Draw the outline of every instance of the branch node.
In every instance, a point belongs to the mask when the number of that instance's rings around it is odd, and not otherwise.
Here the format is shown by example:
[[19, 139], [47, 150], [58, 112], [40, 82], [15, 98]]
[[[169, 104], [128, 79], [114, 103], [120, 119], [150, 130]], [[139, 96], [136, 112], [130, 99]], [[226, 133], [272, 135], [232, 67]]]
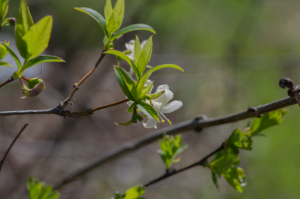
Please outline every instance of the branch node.
[[[258, 111], [255, 107], [249, 106], [247, 110], [248, 113], [257, 113]], [[262, 114], [260, 114], [255, 117], [261, 118], [262, 116]]]
[[91, 109], [87, 109], [88, 116], [89, 115], [91, 115], [95, 112]]
[[[207, 116], [203, 114], [199, 115], [194, 119], [195, 124], [196, 123], [197, 123], [201, 120], [206, 120], [207, 118]], [[203, 129], [203, 128], [196, 126], [194, 129], [194, 131], [198, 133], [202, 131]]]
[[79, 88], [77, 83], [76, 82], [73, 86], [73, 89], [74, 87], [77, 91]]

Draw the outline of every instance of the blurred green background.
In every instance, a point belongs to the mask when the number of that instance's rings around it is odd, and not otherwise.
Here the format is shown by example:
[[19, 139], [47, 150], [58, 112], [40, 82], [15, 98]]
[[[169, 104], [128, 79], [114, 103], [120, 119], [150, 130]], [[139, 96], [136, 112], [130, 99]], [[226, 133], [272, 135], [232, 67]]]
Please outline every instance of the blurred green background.
[[[156, 86], [167, 83], [177, 99], [182, 100], [184, 105], [181, 109], [169, 116], [174, 124], [193, 118], [200, 114], [215, 117], [247, 109], [248, 105], [255, 106], [271, 102], [287, 96], [286, 91], [277, 86], [279, 79], [287, 76], [299, 84], [300, 44], [300, 1], [291, 0], [126, 0], [124, 26], [134, 23], [145, 23], [153, 27], [157, 33], [154, 37], [154, 54], [149, 65], [169, 63], [177, 64], [186, 70], [184, 74], [169, 68], [158, 72], [152, 77]], [[126, 104], [95, 113], [92, 117], [63, 119], [55, 116], [16, 116], [0, 118], [0, 148], [3, 153], [17, 132], [25, 122], [31, 124], [14, 147], [2, 171], [0, 178], [0, 188], [1, 198], [23, 198], [25, 191], [25, 180], [31, 174], [49, 183], [53, 183], [60, 177], [78, 168], [104, 153], [127, 142], [154, 131], [144, 129], [140, 123], [127, 127], [117, 127], [113, 123], [128, 121], [129, 115], [125, 113]], [[211, 179], [210, 171], [203, 168], [195, 168], [175, 176], [148, 188], [145, 196], [150, 199], [177, 198], [191, 199], [198, 198], [261, 198], [265, 199], [300, 198], [300, 174], [298, 167], [300, 163], [299, 142], [300, 108], [296, 105], [288, 108], [289, 112], [285, 117], [282, 124], [265, 131], [266, 137], [258, 137], [254, 139], [253, 151], [241, 153], [241, 166], [245, 169], [248, 183], [243, 194], [238, 193], [223, 180], [220, 181], [220, 190], [215, 189]], [[27, 0], [35, 22], [46, 15], [53, 15], [54, 25], [49, 47], [45, 53], [62, 57], [67, 63], [46, 64], [42, 77], [46, 83], [46, 89], [38, 98], [21, 100], [21, 87], [19, 82], [14, 82], [2, 89], [0, 97], [0, 110], [41, 109], [54, 107], [68, 95], [74, 83], [90, 70], [101, 52], [103, 36], [101, 28], [93, 19], [73, 9], [75, 7], [90, 7], [104, 14], [104, 0]], [[147, 182], [165, 171], [157, 151], [157, 142], [126, 156], [100, 167], [91, 173], [61, 189], [62, 198], [90, 199], [109, 198], [118, 190], [123, 192], [130, 187]], [[123, 99], [123, 95], [114, 76], [112, 65], [117, 63], [113, 56], [107, 56], [97, 71], [78, 91], [72, 110], [94, 107]], [[248, 121], [206, 129], [199, 134], [192, 132], [183, 134], [184, 142], [189, 143], [189, 147], [182, 155], [182, 161], [175, 166], [180, 168], [203, 157], [221, 144], [235, 128], [244, 128]], [[115, 43], [115, 48], [121, 51], [125, 50], [125, 43], [134, 38], [136, 33], [142, 40], [147, 38], [152, 34], [140, 31], [125, 35]], [[9, 39], [14, 46], [13, 27], [4, 27], [0, 34], [0, 40]], [[17, 16], [19, 1], [11, 0], [8, 16]], [[15, 69], [1, 68], [0, 81], [5, 81]], [[31, 77], [39, 73], [40, 68], [36, 67], [27, 73]], [[160, 124], [158, 129], [169, 125]], [[128, 69], [128, 65], [122, 63], [124, 67]]]

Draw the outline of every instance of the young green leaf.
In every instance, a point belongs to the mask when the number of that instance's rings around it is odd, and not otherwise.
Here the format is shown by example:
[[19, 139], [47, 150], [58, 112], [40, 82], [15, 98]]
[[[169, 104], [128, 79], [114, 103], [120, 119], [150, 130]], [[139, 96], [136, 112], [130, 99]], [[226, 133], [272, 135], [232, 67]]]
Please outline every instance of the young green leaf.
[[16, 44], [19, 51], [22, 57], [24, 57], [24, 58], [28, 56], [27, 50], [27, 46], [26, 41], [23, 40], [23, 36], [24, 36], [28, 33], [30, 29], [34, 24], [33, 20], [28, 7], [26, 0], [21, 0], [20, 6], [19, 9], [19, 14], [17, 18], [16, 24], [15, 31]]
[[151, 89], [153, 86], [153, 81], [151, 84], [145, 87], [142, 88], [144, 89], [137, 90], [136, 88], [137, 98], [138, 100], [142, 99]]
[[140, 76], [139, 72], [136, 66], [132, 60], [125, 54], [119, 51], [115, 50], [109, 50], [103, 53], [108, 54], [112, 54], [122, 58], [123, 59], [129, 64], [134, 71], [136, 75], [138, 81], [139, 80]]
[[159, 140], [160, 148], [161, 149], [157, 151], [160, 155], [162, 159], [166, 166], [166, 170], [168, 170], [171, 168], [172, 164], [180, 161], [180, 159], [178, 157], [176, 160], [177, 155], [178, 155], [184, 151], [188, 146], [187, 144], [182, 145], [182, 137], [179, 135], [175, 136], [177, 137], [172, 136], [164, 135], [162, 140]]
[[131, 120], [125, 123], [119, 123], [115, 122], [116, 125], [121, 126], [128, 126], [134, 122]]
[[114, 12], [115, 26], [115, 30], [113, 31], [117, 31], [120, 27], [122, 23], [124, 17], [124, 13], [125, 9], [124, 0], [117, 0], [116, 4], [115, 4], [113, 12]]
[[66, 62], [60, 58], [55, 56], [46, 55], [42, 55], [40, 56], [39, 56], [29, 60], [23, 68], [24, 71], [29, 68], [35, 65], [46, 62]]
[[132, 78], [131, 80], [127, 77], [129, 76], [131, 78], [129, 75], [124, 74], [122, 69], [119, 67], [115, 66], [114, 68], [117, 79], [121, 88], [124, 93], [130, 100], [135, 101], [135, 99], [131, 92], [133, 90], [134, 84]]
[[124, 82], [126, 87], [129, 91], [131, 95], [135, 100], [133, 101], [137, 100], [136, 88], [135, 85], [134, 81], [128, 73], [127, 71], [122, 68], [115, 66], [115, 68], [121, 76], [121, 77]]
[[45, 50], [48, 46], [51, 34], [52, 26], [53, 21], [51, 16], [46, 16], [34, 25], [30, 27], [29, 31], [27, 33], [23, 38], [27, 45], [27, 53], [25, 57], [23, 58], [28, 59], [29, 59], [33, 58], [37, 56]]
[[10, 0], [0, 0], [0, 27], [1, 25], [4, 20], [8, 10], [8, 1]]
[[19, 70], [20, 69], [21, 69], [22, 66], [20, 60], [19, 59], [12, 49], [7, 45], [3, 43], [0, 43], [0, 46], [6, 48], [7, 52], [10, 54], [17, 64]]
[[282, 117], [288, 112], [283, 109], [279, 109], [265, 114], [260, 118], [255, 118], [251, 126], [251, 135], [255, 135], [268, 128], [281, 123], [282, 119]]
[[152, 54], [152, 50], [153, 46], [152, 35], [147, 41], [143, 48], [143, 51], [145, 55], [146, 59], [146, 63], [148, 64], [150, 60]]
[[[134, 45], [134, 53], [135, 63], [137, 63], [139, 59], [141, 54], [143, 51], [138, 37], [136, 36], [135, 42]], [[141, 72], [140, 74], [142, 74]]]
[[231, 186], [239, 192], [242, 193], [243, 191], [242, 187], [246, 185], [245, 177], [243, 169], [234, 167], [232, 167], [222, 174], [222, 175]]
[[141, 24], [134, 24], [123, 28], [115, 33], [112, 38], [112, 40], [114, 40], [118, 38], [124, 34], [130, 32], [140, 30], [146, 30], [151, 32], [155, 34], [156, 34], [155, 30], [150, 26], [149, 25]]
[[109, 19], [108, 17], [107, 24], [107, 30], [110, 36], [113, 32], [114, 34], [115, 28], [115, 22], [114, 15], [113, 13], [110, 17]]
[[90, 16], [97, 21], [103, 30], [106, 36], [108, 36], [108, 32], [106, 26], [106, 21], [102, 15], [96, 11], [92, 9], [84, 7], [77, 7], [79, 8], [74, 8], [77, 10], [86, 14]]
[[1, 45], [0, 46], [0, 60], [1, 60], [6, 57], [7, 53], [7, 51], [6, 47], [5, 47]]
[[153, 107], [145, 102], [141, 101], [139, 101], [137, 105], [138, 109], [148, 116], [149, 117], [150, 117], [154, 119], [159, 122], [159, 117], [157, 113]]
[[6, 62], [0, 61], [0, 66], [6, 66], [13, 67], [13, 66]]
[[142, 196], [145, 192], [145, 188], [140, 186], [137, 186], [133, 187], [127, 190], [123, 199], [143, 199], [139, 196]]
[[27, 180], [26, 185], [27, 189], [29, 193], [29, 199], [59, 199], [60, 195], [57, 191], [53, 191], [52, 188], [52, 186], [44, 186], [46, 185], [42, 182], [38, 182], [38, 180], [31, 177]]

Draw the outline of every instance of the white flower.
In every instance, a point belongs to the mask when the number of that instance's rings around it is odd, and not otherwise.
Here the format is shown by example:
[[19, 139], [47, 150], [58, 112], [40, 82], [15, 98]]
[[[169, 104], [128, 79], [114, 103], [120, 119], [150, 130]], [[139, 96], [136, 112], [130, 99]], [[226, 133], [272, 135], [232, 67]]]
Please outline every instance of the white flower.
[[[134, 50], [135, 46], [135, 40], [131, 40], [127, 43], [125, 43], [125, 48], [126, 46], [127, 51], [130, 51], [130, 53], [126, 53], [127, 56], [134, 62], [135, 62]], [[130, 67], [129, 75], [132, 76], [134, 73], [133, 69]], [[141, 44], [142, 49], [143, 48], [147, 41], [148, 40], [144, 40]]]

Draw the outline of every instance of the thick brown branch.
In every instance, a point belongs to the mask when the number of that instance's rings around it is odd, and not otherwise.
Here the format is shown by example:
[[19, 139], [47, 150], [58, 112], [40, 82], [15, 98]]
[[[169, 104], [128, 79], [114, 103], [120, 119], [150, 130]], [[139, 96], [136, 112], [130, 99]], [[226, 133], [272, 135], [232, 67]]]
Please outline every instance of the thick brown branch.
[[11, 77], [9, 78], [7, 79], [9, 80], [7, 80], [3, 83], [0, 85], [0, 88], [13, 81], [15, 80]]
[[203, 120], [196, 119], [183, 122], [172, 126], [167, 128], [164, 128], [160, 130], [137, 139], [129, 143], [125, 143], [125, 144], [115, 149], [104, 154], [98, 158], [91, 162], [87, 164], [83, 167], [70, 173], [66, 176], [60, 180], [54, 185], [55, 189], [61, 188], [63, 186], [69, 183], [75, 179], [112, 160], [145, 146], [156, 141], [162, 137], [165, 132], [170, 135], [174, 135], [186, 131], [196, 129], [200, 129], [213, 126], [229, 123], [240, 121], [249, 118], [255, 117], [265, 113], [289, 106], [297, 104], [297, 102], [294, 98], [288, 97], [280, 100], [274, 101], [274, 102], [256, 107], [256, 111], [249, 111], [247, 110], [228, 115], [223, 117], [211, 118]]
[[2, 168], [2, 167], [7, 156], [10, 151], [10, 150], [18, 138], [28, 125], [29, 124], [25, 124], [17, 135], [14, 139], [12, 143], [10, 145], [5, 154], [0, 163], [0, 173]]
[[106, 51], [102, 51], [100, 56], [98, 60], [92, 70], [87, 73], [78, 83], [75, 83], [71, 92], [67, 98], [62, 102], [60, 106], [61, 106], [62, 109], [66, 108], [70, 101], [73, 97], [76, 92], [79, 88], [80, 85], [95, 71], [105, 56], [106, 54], [103, 53]]

